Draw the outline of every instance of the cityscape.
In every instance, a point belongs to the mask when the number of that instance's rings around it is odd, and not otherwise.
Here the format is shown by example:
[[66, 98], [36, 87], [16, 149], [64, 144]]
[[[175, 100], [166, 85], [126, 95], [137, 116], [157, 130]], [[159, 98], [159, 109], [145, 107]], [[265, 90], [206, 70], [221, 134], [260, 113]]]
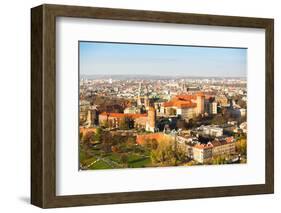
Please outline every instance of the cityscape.
[[[95, 42], [79, 42], [80, 57], [79, 114], [79, 169], [84, 170], [181, 166], [191, 166], [233, 164], [247, 163], [247, 104], [246, 49], [158, 45], [147, 45]], [[202, 62], [198, 63], [199, 58]]]

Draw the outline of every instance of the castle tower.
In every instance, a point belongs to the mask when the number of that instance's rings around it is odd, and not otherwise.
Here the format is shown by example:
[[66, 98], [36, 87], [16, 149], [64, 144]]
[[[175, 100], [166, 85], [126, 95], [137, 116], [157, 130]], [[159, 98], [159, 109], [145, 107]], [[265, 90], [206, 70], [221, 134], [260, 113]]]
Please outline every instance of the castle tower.
[[146, 131], [148, 131], [155, 132], [156, 120], [156, 112], [154, 108], [153, 107], [149, 107], [148, 110], [148, 115], [146, 125]]
[[204, 101], [205, 97], [204, 94], [197, 94], [196, 99], [197, 109], [196, 107], [197, 113], [197, 115], [205, 113], [204, 112]]
[[86, 126], [90, 127], [96, 125], [98, 125], [98, 113], [97, 109], [94, 109], [90, 108], [87, 113], [87, 119], [86, 121], [88, 125]]

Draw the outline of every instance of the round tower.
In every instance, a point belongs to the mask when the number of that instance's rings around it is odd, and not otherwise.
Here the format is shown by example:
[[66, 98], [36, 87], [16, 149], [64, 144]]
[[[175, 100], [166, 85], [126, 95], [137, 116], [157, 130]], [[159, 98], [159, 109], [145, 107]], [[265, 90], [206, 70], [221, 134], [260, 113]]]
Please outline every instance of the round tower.
[[204, 100], [205, 98], [204, 94], [200, 94], [202, 93], [198, 94], [197, 94], [196, 98], [197, 110], [197, 115], [205, 113], [204, 112]]
[[156, 119], [156, 112], [154, 108], [153, 107], [149, 107], [148, 109], [148, 113], [146, 125], [146, 131], [150, 131], [153, 132], [155, 131]]

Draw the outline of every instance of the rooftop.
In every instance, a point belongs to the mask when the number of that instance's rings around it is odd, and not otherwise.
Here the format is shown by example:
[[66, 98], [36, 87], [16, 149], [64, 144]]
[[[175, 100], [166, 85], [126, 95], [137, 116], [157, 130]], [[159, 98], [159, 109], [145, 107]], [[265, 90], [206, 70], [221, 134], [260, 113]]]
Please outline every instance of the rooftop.
[[186, 108], [192, 108], [197, 106], [197, 104], [190, 101], [176, 100], [172, 100], [167, 102], [166, 102], [162, 105], [165, 107], [171, 107]]

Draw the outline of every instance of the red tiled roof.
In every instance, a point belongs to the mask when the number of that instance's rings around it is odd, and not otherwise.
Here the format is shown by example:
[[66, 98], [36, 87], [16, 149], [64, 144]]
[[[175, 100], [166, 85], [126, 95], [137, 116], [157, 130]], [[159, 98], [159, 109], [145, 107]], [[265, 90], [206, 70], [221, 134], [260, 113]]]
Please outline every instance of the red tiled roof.
[[186, 108], [192, 108], [197, 106], [197, 104], [196, 103], [192, 103], [191, 101], [173, 100], [166, 102], [162, 105], [165, 107], [171, 107]]
[[167, 135], [163, 133], [152, 133], [150, 134], [141, 134], [137, 135], [136, 142], [139, 144], [144, 144], [147, 140], [151, 140], [154, 139], [158, 142], [160, 142], [166, 139], [171, 139], [173, 138], [169, 135]]
[[214, 147], [213, 146], [213, 144], [209, 143], [205, 144], [196, 144], [195, 147], [199, 149], [206, 149]]
[[195, 102], [194, 104], [194, 100], [196, 100], [197, 96], [204, 96], [206, 95], [202, 92], [199, 92], [193, 95], [189, 94], [183, 94], [177, 95], [174, 97], [169, 101], [164, 103], [163, 106], [166, 107], [171, 107], [188, 108], [192, 108], [197, 106]]
[[233, 142], [234, 138], [233, 140], [233, 137], [227, 137], [226, 140], [227, 143], [229, 143]]
[[218, 146], [223, 145], [223, 143], [217, 140], [215, 140], [211, 142], [214, 147]]

